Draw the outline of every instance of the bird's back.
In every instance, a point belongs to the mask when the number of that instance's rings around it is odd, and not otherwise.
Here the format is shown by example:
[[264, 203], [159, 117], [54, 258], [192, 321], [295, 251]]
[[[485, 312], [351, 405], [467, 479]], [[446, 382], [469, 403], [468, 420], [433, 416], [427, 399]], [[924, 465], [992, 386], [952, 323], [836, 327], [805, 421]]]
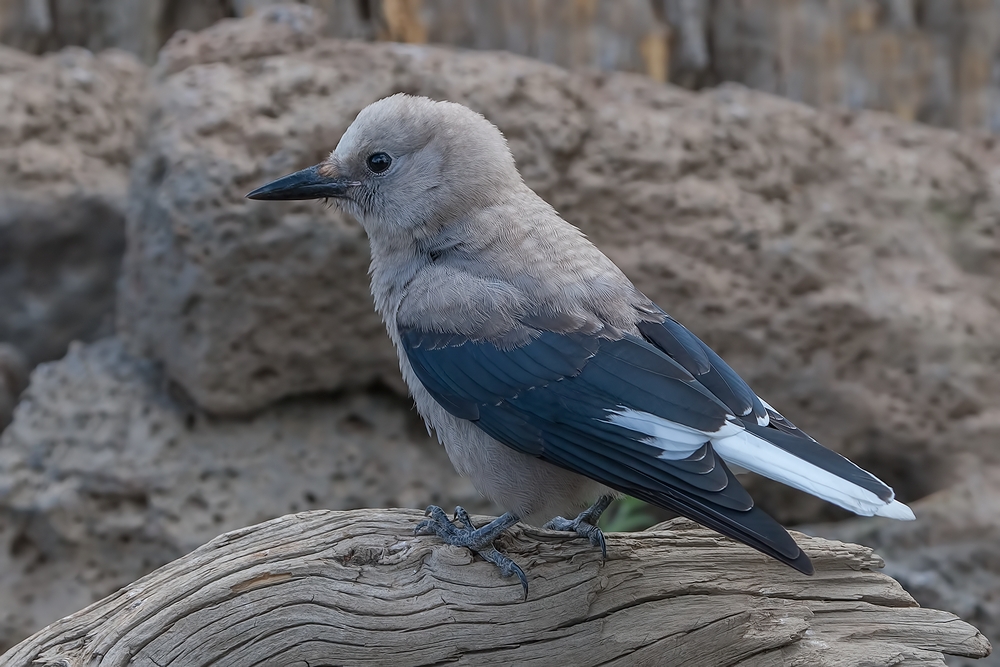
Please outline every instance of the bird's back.
[[428, 262], [406, 287], [395, 317], [401, 326], [417, 325], [466, 334], [476, 339], [495, 340], [505, 345], [516, 345], [531, 334], [526, 328], [567, 332], [579, 331], [616, 337], [625, 331], [636, 332], [635, 323], [649, 319], [655, 308], [610, 259], [531, 190], [525, 186], [506, 201], [478, 211], [443, 230], [440, 235], [424, 243]]

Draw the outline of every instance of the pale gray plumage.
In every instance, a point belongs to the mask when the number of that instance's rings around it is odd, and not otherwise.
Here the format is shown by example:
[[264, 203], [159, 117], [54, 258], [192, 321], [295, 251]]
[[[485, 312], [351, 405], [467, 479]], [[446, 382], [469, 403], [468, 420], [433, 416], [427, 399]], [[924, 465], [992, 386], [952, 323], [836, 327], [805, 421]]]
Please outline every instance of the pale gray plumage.
[[460, 510], [457, 528], [436, 508], [422, 527], [480, 552], [507, 573], [523, 574], [491, 546], [493, 536], [519, 518], [571, 515], [599, 498], [601, 502], [576, 522], [560, 519], [551, 525], [574, 530], [603, 546], [603, 538], [593, 525], [610, 496], [623, 491], [678, 511], [745, 542], [807, 573], [812, 567], [788, 535], [753, 504], [722, 460], [755, 470], [861, 513], [913, 518], [885, 484], [814, 442], [754, 395], [724, 362], [635, 288], [619, 268], [523, 183], [502, 134], [483, 117], [460, 105], [399, 94], [364, 108], [325, 163], [270, 183], [247, 196], [257, 199], [333, 198], [363, 224], [371, 243], [371, 285], [376, 307], [399, 354], [400, 368], [421, 415], [443, 444], [458, 472], [471, 478], [479, 491], [509, 512], [488, 534], [474, 529]]

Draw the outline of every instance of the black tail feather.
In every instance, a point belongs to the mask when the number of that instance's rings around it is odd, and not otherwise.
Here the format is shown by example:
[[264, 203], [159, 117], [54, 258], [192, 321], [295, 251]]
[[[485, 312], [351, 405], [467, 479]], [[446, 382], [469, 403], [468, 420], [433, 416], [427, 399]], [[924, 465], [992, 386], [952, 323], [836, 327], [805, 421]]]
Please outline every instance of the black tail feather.
[[[621, 489], [627, 493], [647, 502], [673, 511], [774, 558], [807, 575], [815, 573], [812, 563], [784, 527], [761, 509], [755, 506], [742, 511], [711, 504], [691, 494], [672, 488], [668, 494], [650, 492], [643, 489]], [[740, 484], [727, 465], [726, 470], [732, 484]]]

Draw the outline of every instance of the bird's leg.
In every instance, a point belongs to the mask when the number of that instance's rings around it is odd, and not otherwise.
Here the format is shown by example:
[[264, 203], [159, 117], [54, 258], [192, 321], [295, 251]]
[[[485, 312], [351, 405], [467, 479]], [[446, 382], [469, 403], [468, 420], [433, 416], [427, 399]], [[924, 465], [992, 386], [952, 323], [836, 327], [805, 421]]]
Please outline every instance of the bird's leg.
[[554, 518], [545, 524], [542, 528], [563, 531], [574, 531], [578, 536], [588, 538], [591, 544], [600, 548], [602, 553], [602, 559], [607, 557], [605, 538], [601, 529], [597, 527], [598, 520], [614, 499], [613, 495], [603, 495], [590, 507], [582, 512], [573, 521], [560, 516]]
[[480, 528], [476, 528], [466, 510], [459, 506], [455, 510], [455, 518], [463, 527], [456, 526], [440, 507], [432, 505], [426, 509], [425, 514], [431, 518], [422, 521], [415, 527], [414, 534], [435, 534], [448, 544], [468, 548], [499, 568], [503, 577], [516, 575], [520, 581], [526, 599], [528, 590], [527, 580], [523, 571], [511, 558], [497, 550], [493, 543], [504, 532], [519, 521], [519, 517], [508, 512]]

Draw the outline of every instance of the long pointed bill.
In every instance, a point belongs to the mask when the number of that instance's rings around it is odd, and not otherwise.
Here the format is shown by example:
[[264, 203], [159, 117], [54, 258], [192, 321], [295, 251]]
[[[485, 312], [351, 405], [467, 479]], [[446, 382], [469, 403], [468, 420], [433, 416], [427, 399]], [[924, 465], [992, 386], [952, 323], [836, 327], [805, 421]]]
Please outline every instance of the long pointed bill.
[[280, 178], [250, 192], [245, 197], [256, 200], [304, 200], [345, 197], [350, 187], [359, 184], [340, 175], [326, 176], [323, 171], [329, 172], [329, 165], [321, 164], [310, 167]]

